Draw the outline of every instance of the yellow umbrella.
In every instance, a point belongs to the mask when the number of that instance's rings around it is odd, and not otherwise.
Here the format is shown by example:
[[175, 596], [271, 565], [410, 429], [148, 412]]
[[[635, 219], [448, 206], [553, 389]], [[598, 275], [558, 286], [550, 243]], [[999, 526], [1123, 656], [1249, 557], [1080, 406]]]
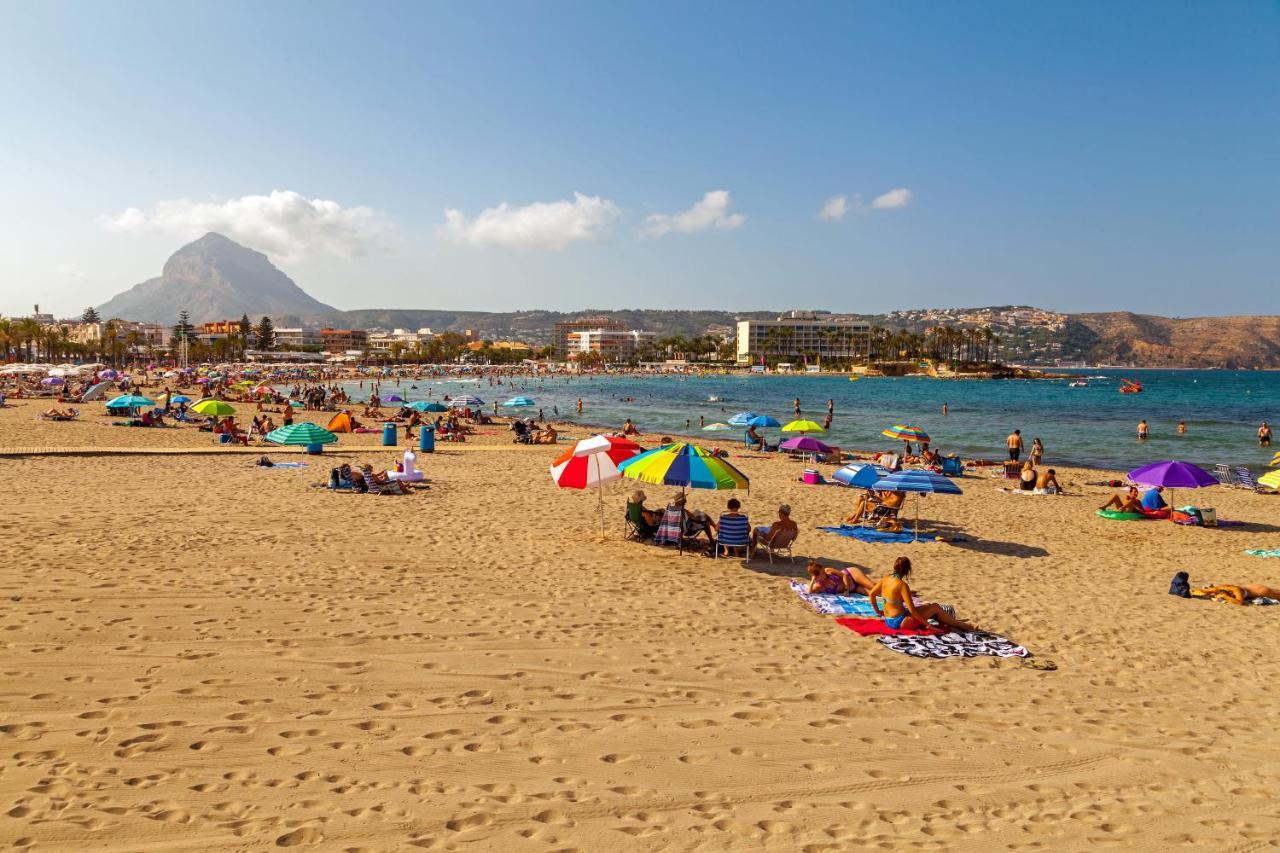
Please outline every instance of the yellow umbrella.
[[809, 420], [794, 420], [781, 427], [781, 432], [798, 432], [802, 433], [813, 432], [821, 432], [825, 431], [821, 425]]
[[1257, 484], [1270, 488], [1280, 490], [1280, 470], [1276, 470], [1268, 473], [1258, 478]]

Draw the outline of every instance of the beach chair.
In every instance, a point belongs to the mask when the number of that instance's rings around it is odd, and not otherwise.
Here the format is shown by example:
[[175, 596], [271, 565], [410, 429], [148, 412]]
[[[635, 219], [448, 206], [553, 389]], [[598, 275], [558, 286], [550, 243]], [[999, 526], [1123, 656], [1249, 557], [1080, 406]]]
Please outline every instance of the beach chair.
[[1256, 492], [1260, 491], [1259, 487], [1249, 471], [1246, 467], [1240, 466], [1235, 469], [1236, 485], [1249, 491]]
[[798, 531], [793, 532], [789, 531], [779, 535], [772, 543], [762, 540], [755, 546], [756, 553], [763, 548], [771, 565], [774, 561], [774, 555], [782, 556], [784, 552], [790, 563], [794, 563], [793, 545], [798, 537]]
[[676, 544], [680, 551], [683, 552], [685, 509], [673, 506], [667, 506], [653, 540], [655, 545], [665, 545]]
[[956, 477], [963, 476], [963, 465], [959, 457], [953, 456], [942, 457], [941, 464], [941, 471], [943, 475]]
[[1214, 474], [1221, 485], [1228, 486], [1234, 486], [1235, 484], [1233, 476], [1229, 466], [1225, 464], [1215, 464]]
[[742, 514], [732, 515], [726, 513], [721, 515], [717, 527], [717, 534], [714, 544], [713, 556], [718, 558], [723, 548], [725, 552], [741, 550], [745, 559], [748, 555], [750, 536], [750, 526], [748, 517]]

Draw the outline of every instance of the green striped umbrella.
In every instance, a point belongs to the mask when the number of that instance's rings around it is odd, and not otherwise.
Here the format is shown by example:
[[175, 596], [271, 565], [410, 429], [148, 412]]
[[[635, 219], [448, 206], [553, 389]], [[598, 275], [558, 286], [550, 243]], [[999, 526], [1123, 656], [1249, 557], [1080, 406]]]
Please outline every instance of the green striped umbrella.
[[288, 445], [304, 445], [309, 446], [335, 443], [339, 440], [335, 434], [324, 428], [310, 422], [304, 421], [287, 426], [281, 427], [272, 431], [265, 436], [266, 440], [277, 444]]

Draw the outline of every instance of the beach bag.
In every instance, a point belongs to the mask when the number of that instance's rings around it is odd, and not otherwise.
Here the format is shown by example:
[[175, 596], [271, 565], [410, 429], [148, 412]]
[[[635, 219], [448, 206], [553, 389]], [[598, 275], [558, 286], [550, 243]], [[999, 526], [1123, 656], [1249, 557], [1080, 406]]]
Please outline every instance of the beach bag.
[[1207, 527], [1217, 527], [1216, 509], [1212, 507], [1200, 507], [1199, 512], [1202, 524]]
[[1184, 571], [1176, 573], [1172, 580], [1169, 592], [1172, 595], [1185, 598], [1191, 598], [1191, 593], [1189, 583], [1189, 573]]

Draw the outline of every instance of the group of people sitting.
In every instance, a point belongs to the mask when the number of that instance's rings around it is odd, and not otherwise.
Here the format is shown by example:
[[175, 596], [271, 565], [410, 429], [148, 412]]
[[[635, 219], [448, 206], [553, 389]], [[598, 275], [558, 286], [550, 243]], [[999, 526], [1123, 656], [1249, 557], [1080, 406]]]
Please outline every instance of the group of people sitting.
[[906, 493], [902, 491], [881, 491], [867, 488], [855, 503], [853, 512], [844, 519], [844, 523], [855, 525], [868, 521], [873, 523], [879, 528], [888, 530], [901, 529], [896, 519], [897, 513], [905, 502]]
[[1019, 475], [1018, 490], [1040, 494], [1061, 494], [1062, 488], [1056, 477], [1056, 470], [1051, 468], [1039, 473], [1031, 460], [1027, 460], [1023, 465]]
[[799, 535], [798, 525], [791, 519], [791, 507], [785, 503], [779, 506], [776, 520], [770, 524], [752, 527], [737, 498], [728, 499], [726, 510], [714, 519], [705, 511], [688, 508], [686, 493], [675, 494], [664, 511], [645, 507], [646, 494], [638, 489], [628, 498], [626, 518], [641, 541], [651, 539], [657, 544], [678, 544], [684, 547], [705, 547], [709, 556], [715, 556], [722, 550], [740, 550], [748, 557], [765, 548], [776, 550], [789, 548]]
[[851, 566], [838, 568], [828, 567], [812, 560], [808, 563], [809, 586], [807, 591], [812, 594], [863, 594], [867, 596], [875, 613], [884, 619], [886, 626], [894, 630], [932, 627], [931, 622], [959, 631], [973, 631], [977, 628], [956, 618], [950, 611], [935, 603], [916, 603], [908, 581], [912, 571], [910, 558], [903, 556], [895, 560], [891, 574], [875, 582], [856, 567]]
[[345, 463], [331, 470], [327, 487], [334, 490], [349, 490], [354, 493], [366, 493], [390, 495], [401, 495], [413, 493], [413, 489], [405, 483], [389, 476], [387, 472], [377, 471], [369, 464], [357, 467]]
[[523, 444], [556, 444], [558, 440], [558, 431], [549, 423], [539, 425], [531, 419], [516, 418], [512, 422], [510, 427], [514, 435], [513, 442]]
[[1130, 485], [1125, 495], [1113, 495], [1107, 502], [1100, 506], [1099, 510], [1113, 509], [1121, 513], [1143, 514], [1148, 515], [1159, 513], [1167, 509], [1167, 504], [1162, 496], [1164, 489], [1159, 486], [1151, 488], [1147, 492], [1140, 494], [1137, 485]]

